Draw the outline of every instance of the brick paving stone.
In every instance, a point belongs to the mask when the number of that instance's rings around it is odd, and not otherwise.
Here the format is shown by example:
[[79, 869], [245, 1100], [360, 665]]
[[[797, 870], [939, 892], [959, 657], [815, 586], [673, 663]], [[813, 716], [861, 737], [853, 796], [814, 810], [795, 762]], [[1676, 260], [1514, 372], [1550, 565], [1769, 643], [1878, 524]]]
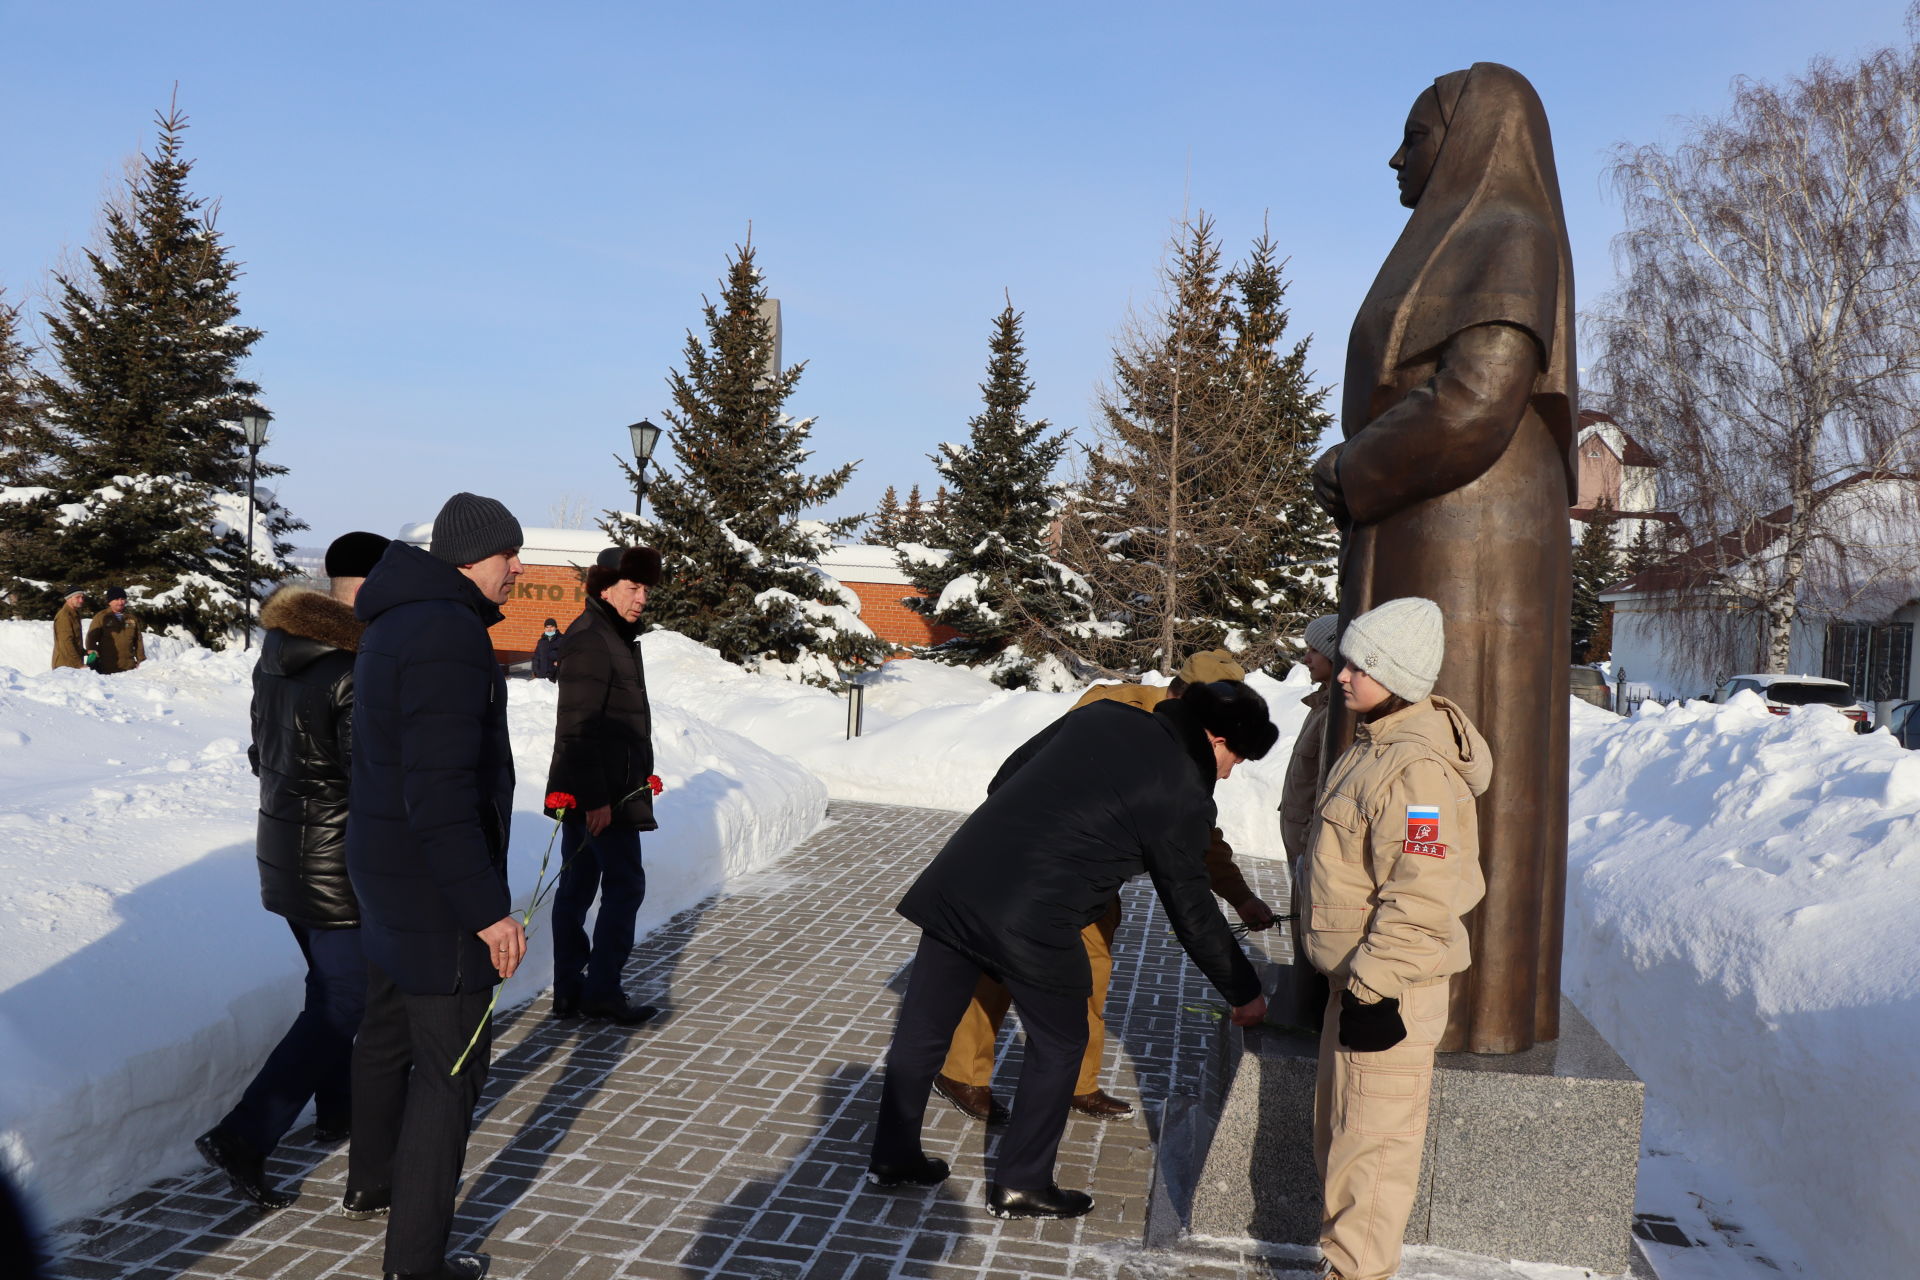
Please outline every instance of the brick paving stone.
[[[884, 1055], [917, 934], [892, 905], [964, 816], [946, 811], [834, 802], [826, 825], [776, 866], [679, 915], [637, 943], [625, 977], [628, 992], [667, 1011], [637, 1030], [549, 1018], [547, 998], [496, 1015], [496, 1058], [479, 1108], [452, 1244], [491, 1254], [498, 1280], [628, 1280], [800, 1276], [813, 1280], [1070, 1277], [1237, 1277], [1275, 1274], [1264, 1263], [1234, 1255], [1146, 1251], [1142, 1245], [1158, 1116], [1176, 1089], [1189, 1092], [1206, 1060], [1215, 1023], [1193, 1009], [1220, 1001], [1182, 954], [1144, 879], [1125, 891], [1104, 1074], [1109, 1090], [1135, 1101], [1141, 1116], [1114, 1124], [1073, 1117], [1062, 1146], [1060, 1182], [1088, 1187], [1099, 1203], [1093, 1216], [1068, 1223], [998, 1222], [983, 1212], [985, 1178], [994, 1139], [935, 1098], [928, 1114], [927, 1148], [953, 1162], [954, 1178], [933, 1191], [872, 1192], [863, 1180]], [[53, 1274], [63, 1280], [133, 1280], [135, 1276], [378, 1277], [384, 1224], [338, 1217], [346, 1150], [316, 1146], [305, 1128], [283, 1143], [268, 1167], [301, 1200], [272, 1215], [236, 1205], [217, 1173], [169, 1178], [55, 1235]], [[1278, 908], [1283, 875], [1274, 865], [1246, 859], [1250, 882]], [[1010, 1093], [1021, 1053], [1011, 1027], [1004, 1038], [998, 1086]]]

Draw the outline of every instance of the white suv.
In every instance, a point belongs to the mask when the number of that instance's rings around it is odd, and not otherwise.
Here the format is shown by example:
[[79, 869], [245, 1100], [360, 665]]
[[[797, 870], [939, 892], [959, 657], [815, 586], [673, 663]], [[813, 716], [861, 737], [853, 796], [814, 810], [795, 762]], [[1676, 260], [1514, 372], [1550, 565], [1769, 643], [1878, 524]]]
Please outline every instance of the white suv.
[[1784, 716], [1797, 707], [1816, 705], [1830, 706], [1855, 723], [1859, 731], [1864, 731], [1870, 718], [1868, 709], [1855, 698], [1849, 685], [1842, 681], [1805, 675], [1746, 674], [1732, 677], [1719, 687], [1711, 701], [1725, 704], [1742, 691], [1754, 691], [1766, 702], [1769, 712]]

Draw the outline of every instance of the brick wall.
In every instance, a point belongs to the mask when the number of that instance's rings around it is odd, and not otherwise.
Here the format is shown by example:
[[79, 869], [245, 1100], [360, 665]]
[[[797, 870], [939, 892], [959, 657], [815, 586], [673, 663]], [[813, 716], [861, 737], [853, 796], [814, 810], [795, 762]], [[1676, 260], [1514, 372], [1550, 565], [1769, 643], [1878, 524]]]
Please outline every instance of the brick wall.
[[585, 591], [579, 572], [570, 566], [528, 565], [513, 587], [513, 593], [501, 609], [507, 616], [490, 631], [497, 659], [505, 664], [530, 659], [546, 618], [555, 618], [562, 632], [585, 608]]
[[[578, 572], [570, 566], [529, 565], [514, 585], [513, 594], [502, 607], [506, 617], [490, 630], [497, 659], [506, 664], [529, 659], [547, 616], [555, 618], [563, 632], [585, 607], [585, 591]], [[899, 584], [843, 582], [861, 601], [862, 619], [883, 640], [903, 650], [910, 646], [937, 643], [958, 634], [950, 627], [934, 626], [899, 603], [903, 597], [924, 595], [912, 586]]]
[[862, 619], [879, 638], [900, 648], [938, 643], [959, 634], [951, 627], [932, 625], [899, 602], [904, 597], [924, 597], [925, 593], [909, 585], [843, 581], [843, 585], [860, 598]]

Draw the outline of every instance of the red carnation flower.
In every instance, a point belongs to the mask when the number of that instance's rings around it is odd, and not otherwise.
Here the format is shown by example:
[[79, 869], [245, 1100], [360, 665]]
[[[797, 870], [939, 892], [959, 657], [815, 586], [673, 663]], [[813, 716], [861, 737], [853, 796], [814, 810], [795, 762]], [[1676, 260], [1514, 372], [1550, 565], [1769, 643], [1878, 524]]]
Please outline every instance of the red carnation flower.
[[657, 796], [664, 791], [664, 784], [658, 775], [650, 775], [647, 780], [647, 785], [653, 794]]
[[552, 810], [570, 810], [578, 805], [576, 797], [571, 794], [559, 791], [549, 792], [545, 799], [545, 807]]

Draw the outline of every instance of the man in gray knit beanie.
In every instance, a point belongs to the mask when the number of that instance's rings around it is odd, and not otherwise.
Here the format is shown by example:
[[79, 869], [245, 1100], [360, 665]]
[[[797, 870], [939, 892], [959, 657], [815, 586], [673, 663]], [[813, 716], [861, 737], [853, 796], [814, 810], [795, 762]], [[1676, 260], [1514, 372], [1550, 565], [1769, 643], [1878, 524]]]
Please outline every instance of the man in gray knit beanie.
[[518, 550], [524, 542], [521, 524], [499, 500], [460, 491], [448, 499], [434, 520], [429, 550], [434, 557], [456, 566], [474, 565], [500, 553]]

